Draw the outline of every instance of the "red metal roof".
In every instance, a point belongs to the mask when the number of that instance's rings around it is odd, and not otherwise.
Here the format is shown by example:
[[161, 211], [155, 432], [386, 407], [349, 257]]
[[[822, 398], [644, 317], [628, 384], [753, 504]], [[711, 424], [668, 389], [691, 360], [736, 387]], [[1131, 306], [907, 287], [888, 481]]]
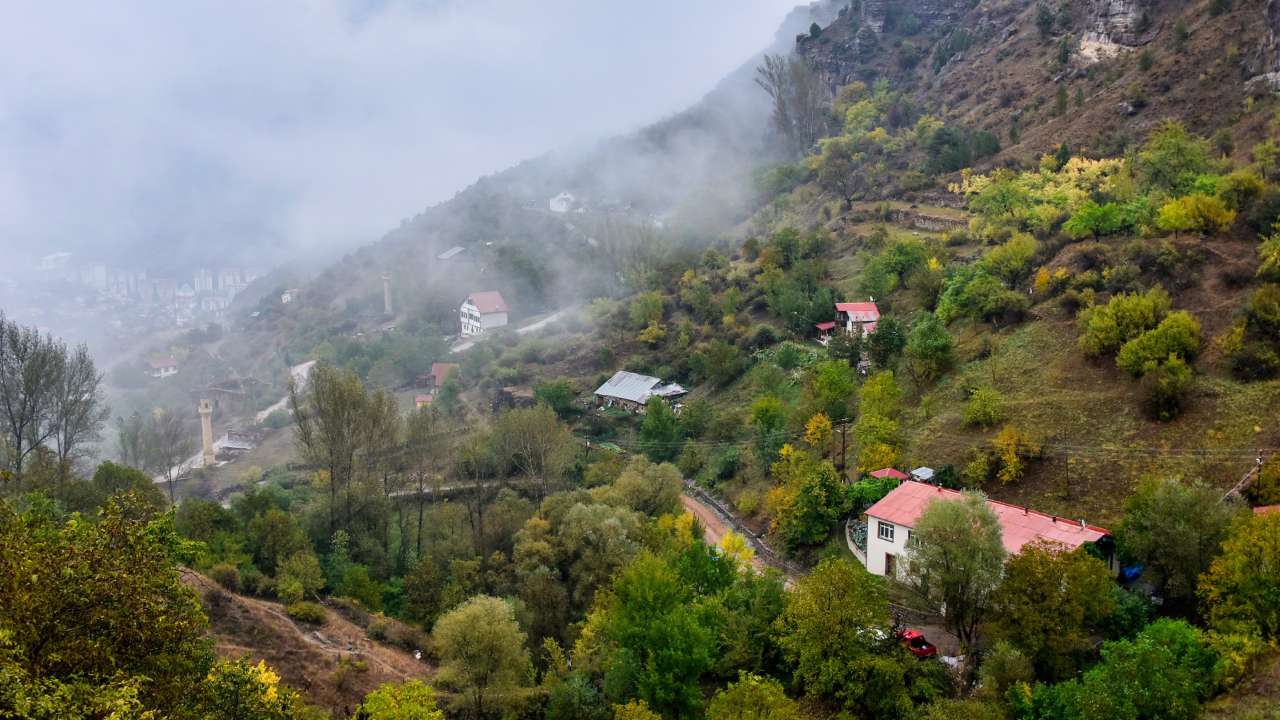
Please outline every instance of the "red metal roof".
[[893, 468], [884, 468], [879, 470], [868, 473], [873, 477], [881, 479], [886, 478], [892, 478], [900, 480], [905, 480], [909, 479], [909, 475]]
[[508, 312], [508, 306], [499, 291], [483, 291], [471, 293], [467, 299], [475, 305], [481, 314], [498, 313]]
[[818, 330], [827, 331], [833, 330], [836, 327], [836, 323], [833, 321], [824, 322], [815, 324], [815, 326]]
[[159, 370], [165, 368], [176, 367], [178, 364], [176, 360], [173, 356], [153, 356], [148, 359], [148, 365], [153, 369]]
[[1253, 507], [1253, 513], [1259, 515], [1263, 514], [1280, 513], [1280, 505], [1271, 505], [1267, 506]]
[[444, 384], [450, 372], [458, 368], [460, 364], [454, 363], [433, 363], [431, 367], [430, 373], [433, 379], [434, 386], [439, 387]]
[[877, 321], [880, 317], [880, 313], [875, 302], [853, 302], [851, 303], [836, 303], [835, 307], [838, 312], [846, 313], [853, 321], [862, 323]]
[[[1077, 548], [1087, 542], [1094, 542], [1111, 533], [1104, 528], [1090, 525], [1064, 518], [1060, 518], [1009, 504], [988, 500], [987, 504], [995, 513], [1002, 527], [1003, 543], [1009, 554], [1017, 554], [1024, 545], [1038, 539], [1045, 539], [1060, 543], [1070, 548]], [[928, 504], [936, 500], [957, 500], [963, 497], [961, 493], [931, 485], [907, 480], [866, 511], [867, 516], [910, 528], [914, 526]]]

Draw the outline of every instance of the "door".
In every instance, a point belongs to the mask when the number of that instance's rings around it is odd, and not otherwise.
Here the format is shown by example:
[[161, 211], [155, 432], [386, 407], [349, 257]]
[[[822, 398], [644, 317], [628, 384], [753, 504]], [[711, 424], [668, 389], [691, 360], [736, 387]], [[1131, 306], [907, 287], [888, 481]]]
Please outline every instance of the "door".
[[885, 553], [885, 577], [896, 578], [897, 576], [896, 561], [896, 556], [890, 553]]

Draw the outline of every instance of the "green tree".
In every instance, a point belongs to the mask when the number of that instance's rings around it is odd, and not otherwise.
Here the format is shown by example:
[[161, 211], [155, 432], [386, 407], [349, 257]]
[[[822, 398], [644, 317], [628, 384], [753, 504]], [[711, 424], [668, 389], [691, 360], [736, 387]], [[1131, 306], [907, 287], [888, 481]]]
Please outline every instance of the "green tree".
[[568, 380], [561, 378], [537, 384], [534, 388], [534, 397], [539, 402], [544, 403], [553, 409], [560, 418], [566, 420], [576, 415], [578, 410], [574, 405], [576, 394]]
[[709, 624], [710, 619], [696, 601], [691, 588], [669, 564], [657, 556], [645, 554], [624, 568], [599, 610], [600, 632], [613, 649], [606, 665], [604, 684], [606, 695], [615, 702], [638, 699], [667, 716], [683, 717], [693, 714], [701, 703], [699, 677], [713, 666], [714, 635]]
[[1113, 296], [1105, 306], [1091, 306], [1081, 311], [1077, 317], [1077, 324], [1083, 330], [1078, 344], [1087, 356], [1099, 356], [1116, 352], [1128, 341], [1157, 326], [1168, 313], [1171, 303], [1168, 293], [1158, 286], [1142, 294], [1121, 294]]
[[277, 570], [277, 594], [286, 605], [299, 602], [309, 595], [315, 595], [325, 584], [325, 578], [319, 562], [314, 553], [304, 550], [292, 554], [281, 562]]
[[1280, 633], [1280, 573], [1276, 570], [1280, 565], [1280, 513], [1268, 513], [1253, 516], [1236, 526], [1223, 544], [1221, 554], [1213, 560], [1207, 572], [1200, 578], [1199, 596], [1204, 605], [1209, 622], [1214, 629], [1227, 633], [1258, 634], [1265, 638], [1276, 638]]
[[[906, 331], [901, 322], [894, 317], [882, 317], [878, 322], [875, 331], [866, 337], [865, 342], [867, 352], [872, 363], [877, 368], [888, 369], [892, 367], [894, 362], [902, 352], [907, 342]], [[856, 364], [856, 360], [849, 364]]]
[[1215, 655], [1195, 628], [1181, 620], [1161, 619], [1151, 624], [1133, 639], [1108, 642], [1102, 648], [1102, 660], [1081, 678], [1051, 686], [1037, 685], [1027, 716], [1089, 720], [1106, 720], [1114, 718], [1130, 718], [1134, 720], [1190, 720], [1198, 716], [1200, 705], [1213, 692]]
[[430, 686], [419, 680], [412, 679], [399, 683], [386, 683], [367, 694], [352, 720], [444, 720], [444, 714], [437, 706], [435, 692]]
[[1186, 311], [1178, 311], [1169, 314], [1154, 328], [1126, 342], [1117, 355], [1117, 366], [1135, 376], [1140, 376], [1171, 356], [1190, 360], [1194, 359], [1200, 348], [1200, 323]]
[[907, 564], [905, 582], [914, 594], [941, 611], [947, 626], [966, 647], [973, 647], [979, 627], [991, 606], [994, 592], [1001, 579], [1006, 556], [999, 521], [980, 493], [967, 493], [962, 500], [930, 503], [917, 521], [912, 534], [912, 547]]
[[682, 488], [682, 478], [678, 468], [668, 463], [654, 464], [642, 456], [635, 456], [613, 483], [611, 493], [622, 504], [639, 513], [652, 517], [679, 512]]
[[951, 367], [953, 360], [954, 341], [937, 317], [929, 313], [921, 313], [912, 324], [905, 350], [908, 370], [917, 384], [921, 386], [930, 384]]
[[189, 550], [174, 532], [171, 515], [159, 516], [135, 495], [127, 494], [108, 500], [97, 521], [74, 515], [62, 523], [47, 506], [36, 505], [19, 515], [6, 503], [0, 502], [0, 678], [0, 700], [15, 693], [30, 700], [62, 694], [50, 717], [62, 717], [84, 697], [87, 704], [99, 688], [106, 694], [119, 692], [161, 715], [179, 714], [213, 664], [212, 646], [206, 635], [207, 621], [194, 592], [182, 583], [174, 562]]
[[913, 708], [905, 684], [902, 662], [891, 652], [889, 633], [891, 625], [885, 588], [881, 579], [870, 574], [853, 558], [824, 558], [812, 572], [797, 583], [778, 622], [780, 644], [793, 667], [797, 683], [811, 696], [834, 700], [852, 712], [875, 717], [903, 716]]
[[1200, 482], [1184, 483], [1174, 479], [1152, 479], [1142, 482], [1126, 504], [1124, 516], [1117, 537], [1121, 553], [1127, 560], [1144, 564], [1162, 594], [1169, 600], [1185, 603], [1193, 602], [1199, 576], [1208, 569], [1227, 535], [1230, 524], [1238, 509], [1230, 503], [1221, 502], [1221, 493]]
[[780, 459], [773, 464], [772, 471], [778, 485], [768, 494], [773, 516], [773, 528], [782, 538], [788, 550], [793, 552], [804, 546], [817, 544], [826, 539], [832, 528], [836, 526], [845, 512], [845, 494], [839, 473], [831, 462], [789, 445], [785, 445], [780, 452]]
[[896, 418], [900, 413], [902, 394], [901, 390], [896, 382], [892, 371], [881, 371], [870, 376], [863, 384], [859, 392], [859, 413], [865, 415], [877, 415], [888, 418]]
[[662, 296], [654, 290], [635, 295], [628, 306], [628, 315], [633, 329], [640, 330], [652, 325], [660, 324], [664, 315], [664, 306]]
[[1189, 189], [1195, 177], [1209, 170], [1210, 155], [1208, 145], [1203, 139], [1191, 135], [1180, 122], [1170, 120], [1164, 122], [1153, 132], [1137, 155], [1136, 166], [1140, 180], [1147, 186], [1170, 193], [1181, 193]]
[[1005, 417], [1004, 396], [997, 390], [989, 386], [983, 386], [976, 389], [970, 396], [965, 406], [964, 413], [964, 420], [967, 425], [989, 428], [1001, 423]]
[[708, 706], [706, 716], [708, 720], [793, 720], [800, 715], [799, 709], [794, 701], [786, 696], [781, 683], [773, 679], [742, 671], [737, 681], [728, 685], [714, 696]]
[[474, 597], [440, 617], [433, 629], [432, 638], [441, 660], [439, 677], [442, 683], [459, 691], [473, 717], [480, 718], [511, 700], [516, 691], [528, 684], [531, 670], [529, 654], [525, 646], [526, 637], [517, 624], [512, 607], [501, 599], [483, 595]]
[[759, 398], [752, 404], [750, 412], [750, 421], [755, 433], [755, 447], [760, 462], [766, 467], [772, 464], [785, 441], [786, 414], [782, 402], [775, 395], [766, 395]]
[[991, 615], [988, 625], [993, 639], [1005, 641], [1021, 649], [1033, 663], [1039, 677], [1051, 680], [1074, 676], [1078, 661], [1090, 650], [1093, 634], [1114, 609], [1114, 598], [1110, 592], [1113, 582], [1105, 563], [1081, 550], [1070, 551], [1062, 546], [1044, 541], [1026, 546], [1006, 564], [1004, 576], [993, 598]]
[[655, 461], [660, 462], [672, 460], [679, 455], [682, 438], [678, 418], [665, 400], [657, 396], [653, 396], [646, 401], [645, 412], [639, 430], [639, 440], [646, 454]]
[[854, 371], [848, 364], [836, 361], [821, 361], [811, 369], [805, 387], [807, 404], [812, 411], [809, 415], [821, 412], [836, 422], [849, 418], [851, 414], [851, 402], [854, 398], [856, 387]]
[[982, 265], [988, 272], [1004, 281], [1008, 286], [1015, 286], [1028, 278], [1031, 270], [1030, 262], [1038, 248], [1038, 244], [1030, 234], [1018, 233], [1003, 244], [987, 252], [982, 261]]

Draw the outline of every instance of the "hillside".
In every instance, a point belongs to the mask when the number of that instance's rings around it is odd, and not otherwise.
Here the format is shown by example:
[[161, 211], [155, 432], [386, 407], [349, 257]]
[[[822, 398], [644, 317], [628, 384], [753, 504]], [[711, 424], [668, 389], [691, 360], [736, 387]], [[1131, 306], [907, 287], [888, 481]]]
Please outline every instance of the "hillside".
[[[300, 691], [307, 702], [346, 717], [370, 691], [384, 684], [431, 677], [434, 668], [414, 658], [410, 651], [370, 639], [368, 631], [333, 609], [326, 609], [324, 622], [317, 626], [304, 625], [290, 618], [281, 604], [226, 591], [204, 575], [188, 570], [182, 573], [183, 582], [197, 593], [205, 608], [219, 655], [232, 658], [249, 657], [253, 662], [264, 661], [279, 672], [285, 684]], [[402, 634], [408, 629], [401, 624], [390, 620]]]

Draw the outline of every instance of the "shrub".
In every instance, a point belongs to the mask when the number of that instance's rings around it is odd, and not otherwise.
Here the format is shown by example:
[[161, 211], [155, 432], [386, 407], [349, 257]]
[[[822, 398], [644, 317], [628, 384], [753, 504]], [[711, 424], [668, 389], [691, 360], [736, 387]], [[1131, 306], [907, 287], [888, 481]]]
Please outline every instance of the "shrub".
[[319, 625], [324, 623], [326, 618], [326, 613], [323, 607], [315, 603], [307, 601], [298, 601], [287, 606], [286, 611], [289, 616], [296, 621], [310, 624]]
[[1169, 315], [1155, 328], [1125, 343], [1117, 355], [1117, 365], [1136, 377], [1144, 374], [1171, 356], [1192, 360], [1200, 349], [1200, 323], [1184, 310]]
[[1106, 306], [1093, 306], [1081, 311], [1077, 321], [1082, 330], [1080, 345], [1086, 355], [1099, 356], [1117, 351], [1128, 341], [1157, 326], [1168, 312], [1171, 303], [1168, 294], [1159, 286], [1143, 294], [1124, 294], [1113, 296]]
[[1243, 345], [1229, 357], [1232, 374], [1238, 379], [1246, 381], [1253, 381], [1270, 379], [1280, 374], [1280, 354], [1262, 342], [1251, 342]]
[[1002, 394], [994, 388], [988, 387], [981, 387], [974, 391], [967, 402], [964, 412], [964, 420], [967, 425], [986, 427], [992, 427], [1003, 421], [1005, 417], [1004, 399]]
[[376, 619], [370, 622], [366, 630], [367, 636], [372, 640], [382, 642], [386, 640], [388, 636], [388, 629], [389, 625], [387, 620], [383, 619]]
[[1167, 359], [1148, 371], [1143, 379], [1149, 411], [1153, 418], [1163, 421], [1171, 420], [1180, 413], [1192, 383], [1192, 369], [1180, 356], [1170, 355]]
[[1160, 230], [1176, 234], [1180, 232], [1194, 231], [1204, 234], [1220, 233], [1225, 231], [1235, 222], [1236, 212], [1232, 210], [1218, 197], [1197, 193], [1169, 201], [1161, 207], [1157, 215], [1156, 224]]
[[229, 563], [221, 563], [212, 567], [209, 573], [210, 578], [227, 590], [233, 592], [239, 592], [241, 584], [239, 571], [235, 566]]

